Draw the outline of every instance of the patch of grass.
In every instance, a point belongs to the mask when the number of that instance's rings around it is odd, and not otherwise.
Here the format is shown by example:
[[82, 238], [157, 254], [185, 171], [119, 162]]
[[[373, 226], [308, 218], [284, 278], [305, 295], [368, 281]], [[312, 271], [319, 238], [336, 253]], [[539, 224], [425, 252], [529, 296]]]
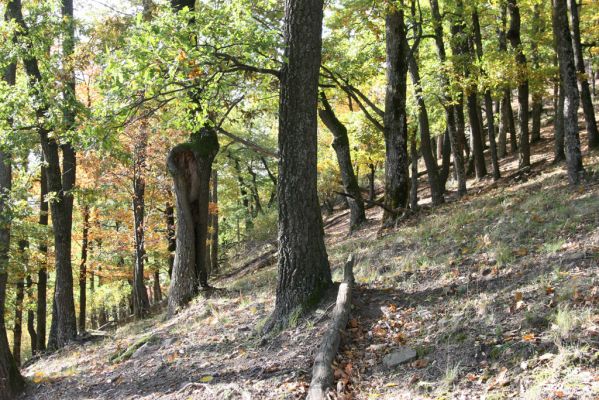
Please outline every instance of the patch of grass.
[[450, 387], [458, 380], [461, 370], [461, 363], [459, 362], [453, 364], [450, 362], [448, 362], [445, 369], [444, 373], [443, 380], [446, 386]]
[[512, 248], [506, 244], [502, 242], [498, 242], [495, 247], [495, 258], [499, 267], [502, 267], [508, 265], [514, 261], [515, 257]]
[[547, 242], [542, 245], [542, 252], [548, 254], [554, 254], [560, 251], [562, 247], [565, 243], [565, 240], [561, 239], [559, 239], [551, 242]]

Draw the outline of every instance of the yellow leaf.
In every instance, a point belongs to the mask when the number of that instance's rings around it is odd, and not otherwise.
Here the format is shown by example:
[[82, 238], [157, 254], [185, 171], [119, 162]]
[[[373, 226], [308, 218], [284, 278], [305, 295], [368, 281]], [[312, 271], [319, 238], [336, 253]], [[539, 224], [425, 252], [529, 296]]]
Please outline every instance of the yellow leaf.
[[203, 383], [208, 383], [212, 381], [214, 379], [212, 375], [204, 375], [206, 376], [202, 376], [199, 381]]

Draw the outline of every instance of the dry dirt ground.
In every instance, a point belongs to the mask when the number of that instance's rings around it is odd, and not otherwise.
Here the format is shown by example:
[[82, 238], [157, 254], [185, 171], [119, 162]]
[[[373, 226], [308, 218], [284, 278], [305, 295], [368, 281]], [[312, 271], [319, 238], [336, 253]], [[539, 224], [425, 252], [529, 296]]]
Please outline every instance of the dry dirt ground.
[[[361, 230], [348, 237], [347, 218], [340, 216], [343, 211], [325, 219], [329, 256], [336, 280], [340, 280], [340, 267], [350, 251], [358, 258], [352, 316], [335, 364], [335, 386], [330, 398], [353, 399], [511, 399], [599, 399], [599, 156], [584, 153], [589, 180], [577, 190], [567, 187], [563, 165], [551, 166], [552, 142], [546, 139], [533, 147], [533, 168], [527, 174], [515, 174], [517, 161], [514, 155], [502, 160], [502, 180], [494, 183], [489, 179], [469, 182], [469, 195], [459, 201], [450, 195], [446, 205], [430, 210], [423, 177], [422, 210], [402, 220], [395, 229], [380, 231], [380, 210], [368, 209], [369, 220]], [[29, 380], [24, 399], [304, 399], [315, 349], [326, 326], [334, 297], [334, 289], [313, 314], [293, 321], [292, 327], [265, 338], [257, 334], [273, 306], [276, 271], [275, 265], [251, 265], [239, 271], [240, 259], [234, 271], [214, 284], [222, 289], [200, 297], [173, 319], [165, 322], [162, 315], [123, 326], [102, 341], [72, 346], [32, 363], [23, 371]], [[385, 367], [384, 357], [404, 347], [416, 351], [416, 357], [393, 368]], [[109, 361], [135, 344], [142, 346], [128, 357]], [[252, 256], [268, 251], [268, 246], [252, 251]]]

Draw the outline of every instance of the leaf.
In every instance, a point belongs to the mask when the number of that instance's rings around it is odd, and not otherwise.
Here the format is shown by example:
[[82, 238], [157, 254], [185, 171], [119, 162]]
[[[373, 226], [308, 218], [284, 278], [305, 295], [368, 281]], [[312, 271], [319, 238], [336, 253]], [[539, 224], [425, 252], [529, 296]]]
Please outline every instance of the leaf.
[[203, 383], [208, 383], [210, 382], [215, 378], [211, 375], [205, 375], [200, 378], [199, 381]]
[[425, 368], [429, 363], [428, 359], [424, 358], [423, 359], [419, 359], [413, 362], [412, 365], [414, 367], [419, 369], [424, 368]]
[[528, 249], [525, 247], [520, 247], [517, 249], [513, 251], [514, 255], [521, 257], [528, 255]]
[[523, 341], [528, 342], [534, 342], [536, 338], [535, 337], [534, 333], [530, 332], [531, 333], [524, 334], [522, 337]]
[[550, 286], [547, 286], [545, 290], [545, 291], [547, 295], [551, 295], [555, 292], [555, 288]]
[[523, 296], [522, 292], [517, 291], [516, 293], [515, 291], [514, 298], [515, 302], [518, 302], [523, 300]]

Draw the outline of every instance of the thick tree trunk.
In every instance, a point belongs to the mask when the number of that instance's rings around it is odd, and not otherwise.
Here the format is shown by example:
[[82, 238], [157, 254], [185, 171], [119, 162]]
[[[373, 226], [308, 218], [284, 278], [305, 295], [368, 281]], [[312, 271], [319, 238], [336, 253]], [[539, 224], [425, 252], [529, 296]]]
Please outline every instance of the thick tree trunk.
[[[399, 7], [388, 6], [386, 18], [386, 32], [387, 76], [384, 119], [385, 153], [385, 205], [387, 209], [398, 210], [407, 208], [409, 197], [409, 159], [407, 150], [408, 132], [406, 111], [407, 79], [409, 48], [407, 38], [407, 31], [404, 20], [404, 11]], [[382, 223], [387, 224], [393, 221], [399, 214], [385, 210]]]
[[264, 331], [287, 324], [290, 316], [293, 312], [301, 313], [318, 301], [326, 288], [331, 285], [331, 274], [324, 242], [324, 233], [317, 193], [317, 117], [319, 72], [321, 60], [321, 40], [323, 13], [323, 0], [285, 0], [284, 53], [286, 61], [281, 70], [279, 110], [279, 168], [278, 189], [279, 209], [279, 244], [278, 273], [275, 308]]
[[213, 161], [219, 147], [216, 132], [211, 126], [204, 126], [199, 131], [192, 134], [189, 142], [174, 147], [169, 154], [167, 161], [169, 171], [173, 178], [177, 204], [177, 216], [176, 249], [169, 293], [167, 315], [172, 316], [176, 313], [178, 308], [186, 304], [198, 291], [198, 286], [207, 287], [206, 250], [206, 243], [208, 226], [209, 184]]
[[[460, 144], [458, 124], [456, 122], [456, 108], [453, 104], [454, 101], [450, 93], [450, 86], [449, 79], [446, 73], [442, 73], [442, 79], [443, 91], [442, 100], [446, 115], [447, 133], [446, 135], [450, 142], [454, 161], [454, 166], [458, 184], [458, 195], [462, 196], [467, 193], [463, 154]], [[446, 60], [446, 56], [444, 44], [442, 19], [437, 0], [430, 0], [431, 10], [434, 27], [435, 37], [435, 42], [439, 59], [443, 64]], [[441, 187], [444, 191], [448, 173], [441, 171], [440, 176]], [[438, 140], [444, 140], [440, 136]]]
[[145, 248], [145, 176], [148, 139], [148, 121], [144, 119], [141, 123], [135, 139], [133, 154], [133, 197], [132, 201], [133, 205], [135, 240], [135, 264], [133, 274], [132, 292], [133, 304], [133, 311], [136, 318], [144, 318], [147, 314], [149, 310], [149, 301], [144, 276]]
[[568, 25], [566, 0], [553, 0], [553, 27], [557, 40], [557, 46], [559, 61], [561, 81], [561, 87], [564, 92], [564, 103], [563, 116], [565, 147], [565, 151], [568, 173], [568, 178], [571, 185], [575, 185], [579, 183], [584, 172], [582, 161], [578, 128], [578, 119], [577, 114], [579, 103], [579, 96], [576, 77], [576, 71], [572, 46], [572, 41]]
[[430, 136], [430, 128], [428, 114], [422, 91], [421, 82], [418, 64], [414, 55], [409, 58], [409, 69], [414, 88], [414, 91], [418, 106], [418, 117], [420, 137], [420, 148], [426, 167], [433, 205], [439, 205], [444, 203], [443, 189], [440, 183], [438, 167], [433, 155]]
[[527, 66], [526, 58], [523, 51], [520, 33], [520, 14], [519, 7], [516, 0], [508, 0], [508, 9], [510, 16], [510, 26], [507, 35], [507, 37], [516, 53], [516, 62], [519, 68], [518, 87], [518, 99], [519, 107], [518, 112], [520, 133], [519, 142], [519, 167], [521, 168], [530, 166], [530, 158], [529, 135], [528, 123], [529, 117], [528, 103], [529, 89]]
[[337, 118], [326, 97], [325, 93], [321, 91], [321, 103], [323, 107], [318, 112], [321, 120], [333, 135], [334, 139], [332, 145], [335, 151], [337, 158], [345, 193], [349, 194], [347, 200], [350, 210], [350, 232], [357, 228], [366, 220], [364, 204], [359, 186], [355, 176], [351, 159], [351, 155], [347, 130], [345, 126]]
[[90, 226], [89, 222], [90, 218], [90, 211], [89, 207], [86, 203], [83, 207], [82, 214], [83, 223], [82, 236], [81, 255], [79, 273], [79, 332], [82, 333], [86, 331], [86, 310], [87, 302], [86, 298], [87, 280], [87, 258], [88, 254], [89, 232]]
[[573, 51], [578, 80], [580, 85], [580, 99], [582, 103], [587, 132], [589, 148], [599, 148], [599, 133], [590, 91], [589, 83], [587, 78], [582, 50], [580, 27], [579, 8], [582, 4], [578, 5], [575, 0], [568, 0], [568, 6], [570, 13], [570, 23]]
[[47, 255], [48, 251], [47, 242], [46, 231], [48, 224], [48, 219], [49, 205], [46, 197], [48, 193], [47, 174], [44, 164], [45, 160], [42, 151], [41, 156], [40, 187], [40, 210], [38, 222], [42, 229], [42, 237], [40, 241], [39, 248], [42, 263], [38, 271], [37, 298], [36, 310], [37, 328], [37, 349], [41, 352], [46, 350], [46, 330], [47, 308]]
[[[5, 316], [6, 287], [8, 275], [8, 267], [10, 243], [11, 223], [8, 207], [9, 198], [12, 185], [11, 157], [4, 147], [0, 147], [0, 400], [11, 400], [22, 390], [24, 383], [10, 350], [6, 331]], [[14, 86], [16, 77], [16, 64], [12, 63], [4, 70], [3, 79], [8, 86]], [[15, 17], [15, 7], [20, 8], [20, 2], [16, 0], [10, 0], [6, 7], [5, 22]]]
[[219, 221], [218, 198], [218, 172], [215, 168], [212, 172], [211, 183], [211, 201], [213, 205], [213, 209], [211, 213], [211, 243], [209, 251], [210, 255], [210, 270], [214, 273], [218, 271], [219, 267], [218, 263], [219, 235]]

